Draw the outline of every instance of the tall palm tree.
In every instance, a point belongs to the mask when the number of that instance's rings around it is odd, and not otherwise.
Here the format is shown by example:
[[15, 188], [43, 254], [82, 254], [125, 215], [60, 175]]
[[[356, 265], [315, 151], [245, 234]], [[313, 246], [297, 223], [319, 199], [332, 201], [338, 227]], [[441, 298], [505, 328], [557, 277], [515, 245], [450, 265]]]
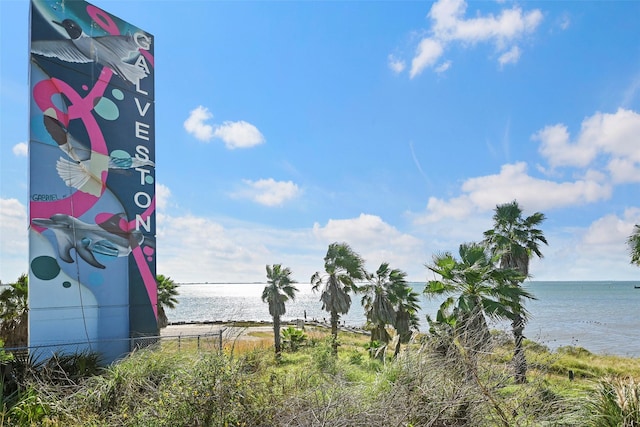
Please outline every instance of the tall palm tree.
[[398, 336], [394, 356], [398, 356], [402, 344], [408, 343], [412, 335], [413, 331], [418, 331], [420, 326], [417, 312], [420, 310], [419, 299], [419, 295], [404, 279], [407, 275], [403, 272], [403, 279], [392, 286], [391, 295], [391, 300], [394, 305], [396, 313], [394, 327]]
[[388, 263], [383, 262], [374, 275], [367, 275], [369, 283], [361, 287], [360, 291], [364, 294], [361, 301], [368, 323], [372, 329], [371, 338], [371, 342], [378, 341], [386, 344], [390, 341], [391, 337], [386, 329], [387, 325], [394, 325], [396, 318], [396, 313], [391, 298], [391, 288], [393, 282], [404, 281], [404, 276], [402, 272], [396, 269], [391, 270]]
[[[521, 273], [522, 279], [517, 282], [519, 286], [529, 275], [529, 259], [534, 255], [540, 258], [544, 257], [539, 247], [541, 243], [548, 244], [543, 232], [538, 227], [545, 219], [545, 215], [539, 211], [523, 219], [521, 208], [516, 200], [509, 203], [497, 205], [493, 217], [494, 225], [492, 229], [485, 231], [485, 237], [484, 242], [494, 255], [499, 256], [500, 267], [504, 269], [511, 268], [517, 269]], [[527, 319], [527, 313], [522, 302], [518, 302], [513, 308], [512, 329], [515, 343], [513, 361], [516, 383], [522, 383], [526, 382], [527, 363], [523, 347], [524, 329]]]
[[330, 244], [324, 259], [325, 275], [317, 272], [312, 275], [311, 280], [313, 292], [318, 291], [322, 285], [320, 300], [322, 304], [322, 309], [330, 313], [333, 355], [337, 355], [338, 342], [337, 337], [340, 315], [348, 313], [351, 305], [351, 298], [349, 294], [357, 292], [358, 288], [356, 284], [356, 280], [363, 280], [366, 276], [363, 266], [365, 261], [346, 243], [335, 243]]
[[10, 284], [0, 292], [0, 336], [3, 340], [6, 347], [24, 347], [28, 345], [28, 275], [22, 274], [15, 283]]
[[165, 328], [168, 324], [168, 319], [164, 308], [174, 309], [178, 301], [176, 297], [179, 295], [177, 288], [178, 285], [169, 277], [160, 274], [156, 276], [156, 280], [158, 288], [158, 326], [160, 329]]
[[631, 263], [640, 266], [640, 225], [636, 224], [632, 233], [627, 240], [627, 244], [630, 252], [631, 258]]
[[517, 270], [498, 268], [484, 246], [478, 243], [460, 244], [458, 261], [450, 252], [434, 256], [432, 265], [426, 267], [441, 278], [427, 282], [424, 293], [429, 297], [443, 296], [447, 297], [440, 307], [438, 316], [444, 318], [447, 314], [447, 323], [451, 326], [455, 336], [473, 362], [476, 354], [484, 349], [490, 337], [486, 318], [510, 319], [515, 302], [530, 296], [525, 290], [516, 284], [521, 275]]
[[281, 264], [274, 264], [272, 267], [266, 264], [267, 280], [267, 285], [264, 289], [262, 295], [262, 300], [268, 304], [269, 308], [269, 312], [273, 319], [274, 343], [276, 358], [280, 358], [281, 350], [280, 327], [280, 317], [286, 313], [285, 303], [286, 301], [295, 299], [295, 293], [299, 290], [292, 284], [296, 282], [290, 277], [292, 273], [289, 268], [282, 268]]

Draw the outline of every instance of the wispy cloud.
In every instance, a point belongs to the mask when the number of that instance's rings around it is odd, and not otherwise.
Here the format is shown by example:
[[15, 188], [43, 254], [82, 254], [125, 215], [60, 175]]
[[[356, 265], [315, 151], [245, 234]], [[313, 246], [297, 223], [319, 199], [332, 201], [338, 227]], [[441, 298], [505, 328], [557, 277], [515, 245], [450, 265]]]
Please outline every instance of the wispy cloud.
[[267, 179], [262, 179], [255, 181], [247, 180], [243, 180], [245, 187], [239, 191], [232, 194], [232, 197], [248, 199], [265, 206], [279, 206], [287, 201], [295, 198], [302, 194], [302, 190], [292, 181], [277, 181], [272, 178]]
[[265, 139], [261, 132], [253, 125], [245, 121], [226, 121], [221, 125], [212, 125], [207, 123], [213, 116], [208, 109], [202, 106], [198, 106], [197, 108], [191, 111], [189, 117], [185, 120], [184, 125], [185, 130], [199, 140], [204, 142], [208, 142], [215, 138], [220, 138], [228, 149], [243, 148], [249, 148], [265, 142]]
[[412, 78], [421, 73], [425, 68], [433, 66], [440, 57], [444, 50], [442, 44], [437, 39], [425, 38], [419, 44], [416, 50], [416, 54], [412, 60], [412, 64], [410, 72], [410, 77]]
[[406, 68], [406, 64], [405, 61], [397, 58], [393, 55], [391, 53], [388, 57], [388, 63], [389, 67], [394, 73], [398, 74], [402, 72]]
[[27, 143], [23, 142], [21, 142], [13, 146], [12, 151], [15, 156], [20, 157], [27, 157], [28, 153], [28, 147]]
[[498, 60], [501, 67], [505, 66], [504, 65], [517, 63], [521, 55], [521, 51], [519, 47], [513, 46], [510, 50], [501, 54]]
[[156, 206], [158, 210], [164, 210], [168, 207], [168, 202], [171, 196], [171, 191], [167, 186], [160, 184], [156, 184], [156, 189], [155, 193], [156, 197]]
[[566, 30], [570, 27], [571, 23], [571, 21], [570, 16], [566, 13], [562, 15], [562, 16], [559, 23], [559, 26], [561, 30]]
[[516, 63], [519, 59], [522, 52], [517, 43], [526, 35], [532, 33], [536, 30], [543, 18], [542, 12], [537, 9], [525, 12], [517, 6], [503, 9], [497, 16], [490, 14], [483, 16], [478, 15], [473, 18], [465, 18], [467, 3], [463, 0], [439, 0], [432, 6], [428, 16], [431, 20], [432, 24], [428, 32], [428, 36], [421, 39], [411, 62], [410, 77], [414, 78], [428, 68], [432, 68], [437, 72], [442, 72], [450, 67], [450, 61], [440, 62], [446, 48], [453, 44], [459, 44], [463, 46], [473, 46], [479, 43], [489, 43], [493, 44], [498, 54], [498, 61], [500, 66]]

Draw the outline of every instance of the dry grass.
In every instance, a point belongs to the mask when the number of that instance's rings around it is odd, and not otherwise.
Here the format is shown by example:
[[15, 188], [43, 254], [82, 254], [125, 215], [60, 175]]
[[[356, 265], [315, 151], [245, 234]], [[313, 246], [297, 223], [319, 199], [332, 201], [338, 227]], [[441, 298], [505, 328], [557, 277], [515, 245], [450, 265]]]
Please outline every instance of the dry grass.
[[[34, 425], [94, 426], [170, 426], [179, 425], [208, 426], [240, 425], [253, 426], [422, 426], [445, 427], [480, 426], [526, 427], [541, 426], [587, 426], [592, 418], [586, 397], [596, 390], [596, 381], [581, 377], [571, 382], [561, 373], [581, 362], [589, 373], [624, 370], [626, 360], [631, 372], [636, 372], [638, 360], [589, 355], [577, 349], [554, 353], [545, 352], [541, 347], [529, 346], [527, 355], [532, 366], [528, 384], [520, 385], [513, 382], [509, 346], [506, 341], [473, 355], [456, 345], [444, 350], [423, 338], [405, 347], [397, 361], [388, 355], [383, 361], [371, 359], [363, 346], [370, 340], [366, 335], [341, 332], [338, 359], [332, 355], [327, 328], [306, 327], [308, 345], [295, 353], [284, 352], [280, 361], [273, 358], [273, 335], [263, 327], [260, 331], [243, 328], [228, 329], [223, 338], [223, 352], [218, 347], [218, 338], [179, 340], [165, 340], [158, 346], [140, 351], [109, 368], [107, 372], [62, 389], [53, 387], [32, 389], [22, 402], [20, 410], [32, 410]], [[37, 415], [38, 404], [47, 409], [46, 415]]]

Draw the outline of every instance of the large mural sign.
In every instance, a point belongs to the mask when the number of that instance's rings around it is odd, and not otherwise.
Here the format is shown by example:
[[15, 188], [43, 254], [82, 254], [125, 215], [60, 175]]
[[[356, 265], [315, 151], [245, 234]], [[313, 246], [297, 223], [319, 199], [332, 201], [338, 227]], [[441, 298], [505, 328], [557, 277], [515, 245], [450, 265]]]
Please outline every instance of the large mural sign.
[[158, 336], [155, 258], [154, 41], [152, 35], [84, 1], [72, 0], [31, 0], [30, 131], [29, 154], [30, 162], [29, 345], [45, 357], [55, 351], [97, 351], [107, 363], [130, 351], [131, 338]]

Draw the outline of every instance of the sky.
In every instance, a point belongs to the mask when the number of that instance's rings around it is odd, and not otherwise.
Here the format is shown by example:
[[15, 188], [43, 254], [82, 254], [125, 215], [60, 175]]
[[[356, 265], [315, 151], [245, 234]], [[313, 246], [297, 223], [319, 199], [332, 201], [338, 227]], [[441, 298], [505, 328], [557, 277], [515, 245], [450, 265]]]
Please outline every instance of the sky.
[[[547, 217], [541, 227], [549, 243], [541, 248], [544, 258], [531, 260], [531, 280], [638, 280], [640, 269], [631, 265], [626, 240], [640, 216], [640, 1], [466, 2], [462, 0], [414, 1], [276, 1], [94, 0], [95, 5], [155, 35], [155, 101], [157, 225], [157, 272], [181, 282], [250, 282], [266, 280], [265, 265], [278, 263], [291, 268], [294, 280], [307, 283], [314, 272], [323, 270], [326, 250], [331, 242], [346, 242], [365, 259], [367, 269], [374, 272], [383, 261], [406, 272], [412, 282], [434, 278], [425, 265], [444, 252], [457, 253], [460, 243], [481, 241], [497, 205], [517, 200], [526, 216], [539, 211]], [[25, 0], [0, 0], [0, 281], [11, 282], [28, 269], [28, 71], [29, 3]]]

